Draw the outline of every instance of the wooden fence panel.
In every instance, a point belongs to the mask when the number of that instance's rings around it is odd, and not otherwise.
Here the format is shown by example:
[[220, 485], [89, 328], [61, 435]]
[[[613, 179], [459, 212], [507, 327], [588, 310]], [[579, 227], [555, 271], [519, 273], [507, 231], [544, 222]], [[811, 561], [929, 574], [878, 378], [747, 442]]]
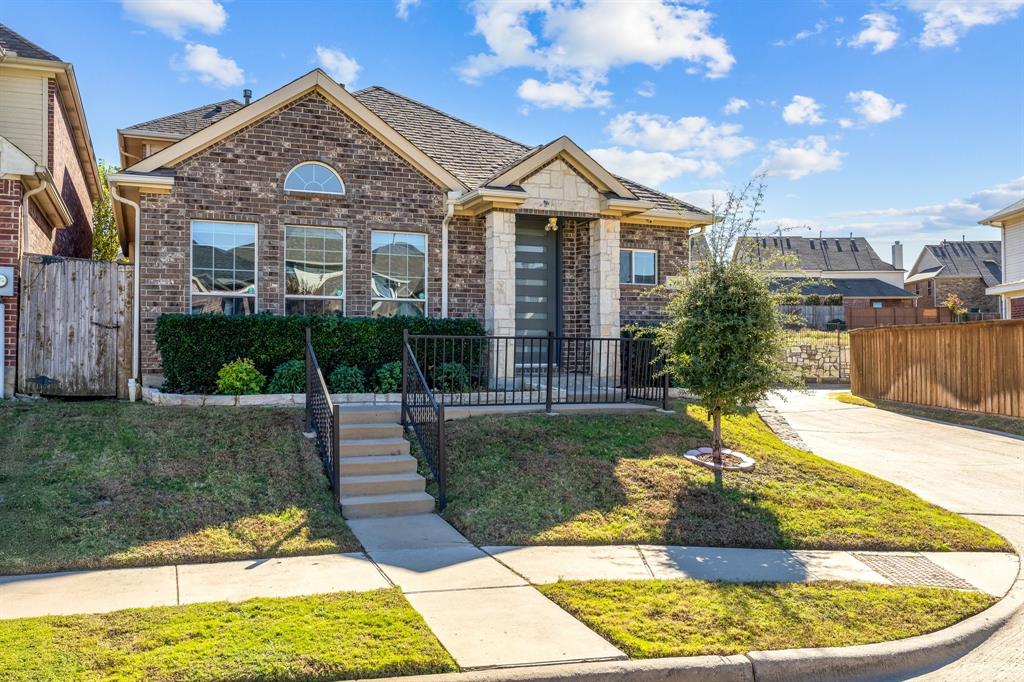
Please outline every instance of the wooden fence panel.
[[968, 323], [880, 327], [856, 330], [850, 333], [851, 389], [854, 394], [869, 399], [878, 399], [1024, 418], [1024, 320], [1010, 320]]
[[27, 254], [23, 259], [18, 346], [18, 391], [25, 393], [59, 396], [108, 396], [127, 397], [126, 383], [131, 371], [132, 309], [132, 267], [126, 264]]

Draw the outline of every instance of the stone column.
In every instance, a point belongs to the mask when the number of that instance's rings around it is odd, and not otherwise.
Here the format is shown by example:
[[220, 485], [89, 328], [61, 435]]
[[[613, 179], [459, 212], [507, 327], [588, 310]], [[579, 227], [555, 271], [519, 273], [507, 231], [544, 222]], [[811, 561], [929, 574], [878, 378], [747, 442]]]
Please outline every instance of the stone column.
[[[620, 315], [619, 260], [620, 222], [617, 218], [602, 218], [591, 223], [590, 234], [590, 332], [592, 337], [619, 338], [621, 332]], [[605, 344], [591, 358], [592, 374], [595, 378], [617, 379], [619, 360], [617, 344]]]
[[[515, 290], [516, 286], [515, 253], [515, 213], [490, 210], [485, 217], [485, 327], [488, 334], [495, 336], [515, 336]], [[514, 343], [495, 340], [489, 350], [489, 359], [493, 367], [491, 374], [499, 386], [503, 386], [508, 377], [514, 376]]]

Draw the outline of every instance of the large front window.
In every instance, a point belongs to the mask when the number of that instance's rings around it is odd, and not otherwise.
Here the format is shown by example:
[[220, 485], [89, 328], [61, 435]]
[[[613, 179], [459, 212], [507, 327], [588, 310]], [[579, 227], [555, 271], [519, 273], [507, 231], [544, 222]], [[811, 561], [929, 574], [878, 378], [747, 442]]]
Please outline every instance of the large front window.
[[620, 254], [620, 283], [627, 284], [653, 285], [657, 283], [657, 252], [651, 250], [621, 249]]
[[341, 228], [287, 226], [285, 264], [286, 314], [300, 314], [344, 312], [345, 278], [345, 230]]
[[387, 317], [399, 315], [422, 316], [426, 315], [426, 235], [411, 233], [374, 231], [371, 240], [372, 315], [376, 317]]
[[191, 313], [252, 314], [256, 308], [256, 238], [257, 228], [255, 224], [206, 221], [194, 220], [192, 226]]

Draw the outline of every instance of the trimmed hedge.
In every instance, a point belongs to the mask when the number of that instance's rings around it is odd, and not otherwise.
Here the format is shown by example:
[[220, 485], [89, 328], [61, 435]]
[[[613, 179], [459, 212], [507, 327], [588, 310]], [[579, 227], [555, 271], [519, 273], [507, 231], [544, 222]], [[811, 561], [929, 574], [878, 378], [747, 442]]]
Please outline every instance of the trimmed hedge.
[[161, 356], [166, 388], [173, 391], [209, 393], [215, 388], [218, 370], [226, 363], [239, 358], [250, 358], [263, 375], [269, 375], [285, 361], [305, 358], [304, 343], [306, 326], [312, 328], [313, 345], [325, 377], [342, 364], [359, 368], [366, 377], [373, 377], [385, 363], [401, 360], [403, 330], [407, 329], [413, 334], [464, 336], [485, 334], [481, 323], [474, 319], [444, 319], [409, 317], [373, 318], [345, 317], [329, 315], [285, 316], [262, 314], [248, 316], [166, 314], [157, 319], [156, 342]]

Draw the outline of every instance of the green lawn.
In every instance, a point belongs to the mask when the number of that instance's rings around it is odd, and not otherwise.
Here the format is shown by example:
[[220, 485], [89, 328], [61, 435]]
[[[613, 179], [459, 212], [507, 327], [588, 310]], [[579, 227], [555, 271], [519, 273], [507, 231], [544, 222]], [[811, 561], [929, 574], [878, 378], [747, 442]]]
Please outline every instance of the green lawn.
[[298, 598], [255, 599], [235, 604], [220, 602], [183, 606], [125, 610], [106, 614], [31, 618], [0, 621], [0, 679], [13, 681], [130, 680], [162, 681], [333, 680], [456, 671], [457, 666], [398, 589], [356, 593], [337, 593]]
[[957, 425], [989, 429], [1024, 437], [1024, 419], [981, 413], [974, 413], [929, 406], [924, 406], [885, 400], [869, 400], [853, 395], [849, 392], [830, 393], [830, 397], [844, 403], [877, 408], [913, 417], [921, 417], [946, 422]]
[[724, 420], [725, 442], [757, 459], [754, 473], [726, 473], [724, 490], [715, 489], [711, 472], [687, 462], [680, 453], [711, 442], [704, 411], [694, 406], [677, 403], [677, 414], [585, 415], [575, 416], [513, 415], [476, 417], [449, 423], [447, 452], [450, 463], [446, 517], [477, 544], [606, 544], [637, 543], [774, 548], [942, 550], [1008, 550], [1006, 543], [996, 534], [971, 521], [925, 502], [901, 487], [788, 446], [781, 442], [753, 412]]
[[953, 624], [990, 606], [996, 599], [985, 594], [937, 588], [890, 586], [835, 582], [734, 584], [691, 580], [637, 581], [603, 581], [563, 582], [540, 586], [539, 590], [633, 658], [737, 654], [755, 650], [856, 645], [903, 638], [935, 631]]
[[302, 413], [297, 410], [159, 407], [138, 403], [41, 401], [0, 403], [0, 570], [4, 574], [86, 568], [207, 561], [359, 550], [359, 545], [333, 506], [326, 479], [312, 445], [301, 436]]

